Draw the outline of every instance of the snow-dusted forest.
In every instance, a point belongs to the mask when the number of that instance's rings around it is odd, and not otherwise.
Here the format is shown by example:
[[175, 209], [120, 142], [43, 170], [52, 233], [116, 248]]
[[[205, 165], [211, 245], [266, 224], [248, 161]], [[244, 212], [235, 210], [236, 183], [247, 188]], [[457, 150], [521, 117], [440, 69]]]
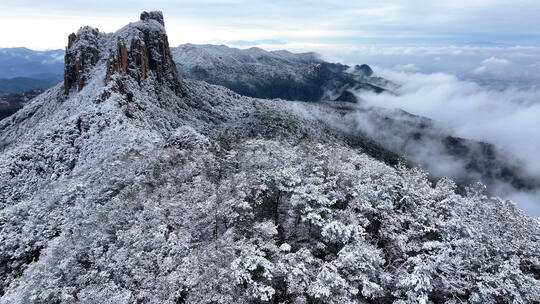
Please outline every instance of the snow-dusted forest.
[[142, 13], [141, 19], [110, 35], [85, 26], [70, 37], [66, 58], [66, 81], [42, 94], [12, 116], [0, 122], [0, 304], [29, 303], [533, 303], [540, 302], [540, 220], [523, 213], [514, 203], [490, 196], [481, 184], [470, 185], [462, 192], [450, 178], [436, 180], [358, 132], [348, 132], [312, 113], [322, 108], [339, 116], [339, 108], [320, 104], [250, 98], [205, 82], [180, 79], [170, 52], [161, 12]]

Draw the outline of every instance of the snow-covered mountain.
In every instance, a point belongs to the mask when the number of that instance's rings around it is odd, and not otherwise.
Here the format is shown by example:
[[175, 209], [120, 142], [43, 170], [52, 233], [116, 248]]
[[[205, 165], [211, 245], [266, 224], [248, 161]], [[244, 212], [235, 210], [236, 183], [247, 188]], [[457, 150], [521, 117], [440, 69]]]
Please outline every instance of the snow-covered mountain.
[[251, 98], [205, 82], [180, 78], [169, 47], [161, 12], [143, 12], [139, 20], [110, 35], [86, 26], [68, 38], [64, 83], [44, 92], [11, 117], [0, 121], [0, 303], [452, 303], [539, 302], [540, 222], [519, 210], [513, 202], [487, 196], [481, 184], [468, 188], [465, 195], [456, 193], [456, 184], [447, 178], [432, 183], [425, 172], [399, 164], [399, 157], [360, 132], [352, 132], [326, 118], [345, 119], [349, 103], [310, 103]]
[[252, 97], [263, 98], [278, 98], [290, 100], [312, 101], [329, 100], [350, 101], [355, 102], [356, 98], [348, 90], [367, 90], [379, 93], [392, 88], [393, 84], [379, 77], [375, 77], [370, 67], [366, 65], [351, 67], [337, 63], [330, 63], [322, 60], [314, 53], [293, 53], [286, 51], [266, 51], [259, 48], [251, 48], [243, 50], [220, 45], [203, 45], [185, 44], [172, 49], [173, 56], [181, 75], [186, 78], [198, 79], [213, 84], [222, 85], [240, 94]]
[[[278, 97], [289, 99], [317, 100], [322, 99], [356, 102], [356, 96], [351, 91], [364, 89], [382, 92], [382, 87], [392, 90], [395, 85], [375, 75], [368, 65], [357, 65], [353, 67], [325, 62], [312, 53], [296, 54], [285, 51], [270, 52], [255, 48], [244, 50], [214, 45], [188, 45], [172, 48], [173, 59], [180, 68], [180, 75], [225, 86], [240, 93], [267, 99]], [[361, 133], [387, 149], [428, 170], [435, 176], [450, 176], [457, 180], [459, 185], [467, 185], [479, 179], [491, 189], [511, 189], [533, 191], [540, 189], [540, 180], [525, 174], [521, 164], [515, 162], [488, 144], [452, 137], [447, 131], [436, 127], [436, 122], [402, 112], [374, 108], [366, 109], [360, 106], [351, 108], [342, 119], [335, 119], [343, 130], [350, 129]], [[19, 108], [5, 104], [6, 115]], [[323, 114], [319, 119], [324, 119], [331, 114]], [[427, 152], [418, 147], [430, 147]], [[355, 116], [362, 116], [359, 123]]]
[[[323, 100], [357, 102], [357, 92], [364, 90], [391, 93], [396, 89], [397, 85], [380, 77], [375, 76], [371, 68], [365, 64], [352, 67], [323, 61], [314, 53], [304, 53], [296, 54], [286, 51], [267, 51], [257, 48], [252, 48], [243, 50], [220, 45], [200, 45], [186, 44], [172, 49], [172, 54], [182, 76], [224, 86], [240, 94], [260, 98], [280, 98], [290, 100], [317, 101]], [[527, 174], [523, 164], [491, 144], [455, 137], [447, 130], [438, 126], [437, 122], [399, 110], [391, 110], [374, 107], [338, 105], [327, 106], [340, 108], [341, 117], [336, 117], [334, 110], [315, 113], [318, 119], [326, 120], [343, 130], [361, 133], [386, 149], [406, 159], [413, 164], [421, 166], [437, 177], [449, 176], [455, 179], [461, 187], [479, 180], [486, 184], [490, 190], [502, 195], [514, 191], [522, 191], [535, 192], [540, 190], [540, 178]]]

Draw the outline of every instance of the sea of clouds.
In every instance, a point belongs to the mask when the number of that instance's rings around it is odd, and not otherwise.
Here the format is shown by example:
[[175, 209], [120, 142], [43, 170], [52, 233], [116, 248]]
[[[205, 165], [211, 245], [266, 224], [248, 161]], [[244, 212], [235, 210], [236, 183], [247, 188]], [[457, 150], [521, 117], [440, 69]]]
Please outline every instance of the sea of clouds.
[[[510, 158], [524, 165], [524, 169], [532, 176], [540, 177], [540, 88], [535, 81], [535, 71], [530, 69], [529, 65], [519, 65], [506, 58], [491, 55], [477, 62], [476, 67], [467, 74], [461, 72], [461, 77], [447, 71], [435, 73], [422, 71], [421, 64], [407, 62], [391, 67], [375, 67], [376, 74], [399, 84], [396, 94], [376, 94], [359, 91], [358, 96], [369, 105], [387, 108], [399, 108], [416, 115], [420, 115], [434, 120], [451, 134], [460, 137], [494, 144]], [[495, 192], [505, 198], [514, 200], [521, 208], [530, 214], [540, 216], [540, 193], [523, 192], [512, 188], [504, 187]], [[432, 167], [441, 166], [439, 157], [436, 162]], [[461, 64], [471, 66], [469, 62], [461, 62]], [[430, 147], [424, 147], [420, 152], [430, 149]], [[496, 79], [490, 84], [489, 78]], [[459, 65], [459, 60], [453, 63]], [[431, 67], [431, 63], [425, 64]]]

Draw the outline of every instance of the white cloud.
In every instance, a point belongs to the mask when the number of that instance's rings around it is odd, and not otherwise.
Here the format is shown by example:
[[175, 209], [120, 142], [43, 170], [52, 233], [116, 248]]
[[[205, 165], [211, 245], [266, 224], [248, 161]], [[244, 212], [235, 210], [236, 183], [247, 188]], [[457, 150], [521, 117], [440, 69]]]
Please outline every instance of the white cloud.
[[486, 72], [487, 70], [488, 69], [484, 66], [481, 66], [473, 70], [473, 73], [476, 74], [482, 74]]
[[395, 70], [407, 72], [417, 72], [420, 70], [415, 64], [409, 63], [410, 64], [396, 65], [394, 68]]
[[513, 73], [514, 71], [513, 67], [509, 66], [512, 64], [508, 59], [494, 57], [490, 57], [482, 61], [482, 65], [479, 67], [473, 70], [474, 74], [480, 75], [503, 76], [506, 74]]
[[[360, 97], [371, 105], [392, 108], [400, 108], [411, 113], [431, 118], [457, 136], [494, 144], [517, 162], [525, 163], [523, 170], [540, 179], [540, 159], [538, 155], [540, 148], [540, 89], [523, 90], [511, 87], [504, 90], [493, 90], [472, 82], [460, 80], [454, 76], [440, 73], [432, 74], [411, 73], [384, 69], [375, 69], [376, 73], [401, 85], [398, 95], [363, 93]], [[534, 208], [536, 214], [540, 215], [540, 195], [528, 193], [523, 193], [514, 189], [505, 189], [500, 192], [509, 197], [523, 199], [527, 209]], [[503, 61], [488, 58], [488, 62], [506, 65]], [[442, 164], [432, 164], [436, 167]]]
[[485, 65], [507, 65], [511, 63], [507, 60], [502, 58], [493, 57], [490, 57], [481, 62]]

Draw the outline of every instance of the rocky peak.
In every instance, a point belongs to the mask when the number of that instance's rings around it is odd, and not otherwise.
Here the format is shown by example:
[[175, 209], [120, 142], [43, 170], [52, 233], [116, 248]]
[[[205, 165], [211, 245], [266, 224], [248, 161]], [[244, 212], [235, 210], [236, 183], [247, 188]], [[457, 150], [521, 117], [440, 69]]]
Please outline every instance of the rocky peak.
[[68, 36], [68, 44], [65, 55], [64, 76], [64, 85], [65, 93], [68, 94], [71, 89], [76, 87], [79, 92], [84, 86], [88, 79], [88, 71], [96, 65], [100, 58], [100, 41], [103, 36], [97, 29], [87, 26], [80, 29], [77, 34], [73, 33]]
[[353, 73], [363, 76], [367, 77], [371, 77], [373, 75], [373, 71], [370, 66], [366, 64], [361, 64], [363, 65], [355, 65], [353, 69]]
[[149, 77], [153, 77], [159, 83], [167, 86], [178, 96], [184, 95], [184, 89], [170, 51], [168, 40], [164, 27], [164, 21], [162, 13], [158, 11], [141, 13], [140, 21], [131, 23], [114, 34], [104, 34], [91, 27], [83, 27], [76, 33], [69, 34], [65, 57], [64, 78], [64, 86], [66, 95], [75, 87], [79, 92], [86, 84], [91, 76], [91, 71], [100, 61], [106, 64], [105, 84], [116, 79], [115, 75], [132, 77], [140, 84]]
[[153, 20], [157, 21], [163, 26], [164, 26], [164, 22], [163, 15], [161, 11], [156, 11], [146, 12], [146, 11], [141, 13], [140, 18], [141, 21]]
[[358, 99], [355, 94], [348, 89], [347, 89], [343, 91], [339, 97], [334, 100], [335, 101], [341, 101], [346, 102], [357, 103], [358, 101]]
[[114, 75], [127, 75], [135, 79], [139, 84], [144, 80], [151, 76], [155, 77], [158, 82], [167, 86], [178, 95], [182, 96], [185, 91], [182, 84], [175, 64], [172, 57], [166, 33], [163, 26], [164, 24], [163, 17], [161, 12], [143, 12], [140, 17], [141, 21], [129, 25], [125, 28], [121, 30], [115, 35], [116, 43], [108, 58], [107, 63], [106, 83], [112, 80]]

